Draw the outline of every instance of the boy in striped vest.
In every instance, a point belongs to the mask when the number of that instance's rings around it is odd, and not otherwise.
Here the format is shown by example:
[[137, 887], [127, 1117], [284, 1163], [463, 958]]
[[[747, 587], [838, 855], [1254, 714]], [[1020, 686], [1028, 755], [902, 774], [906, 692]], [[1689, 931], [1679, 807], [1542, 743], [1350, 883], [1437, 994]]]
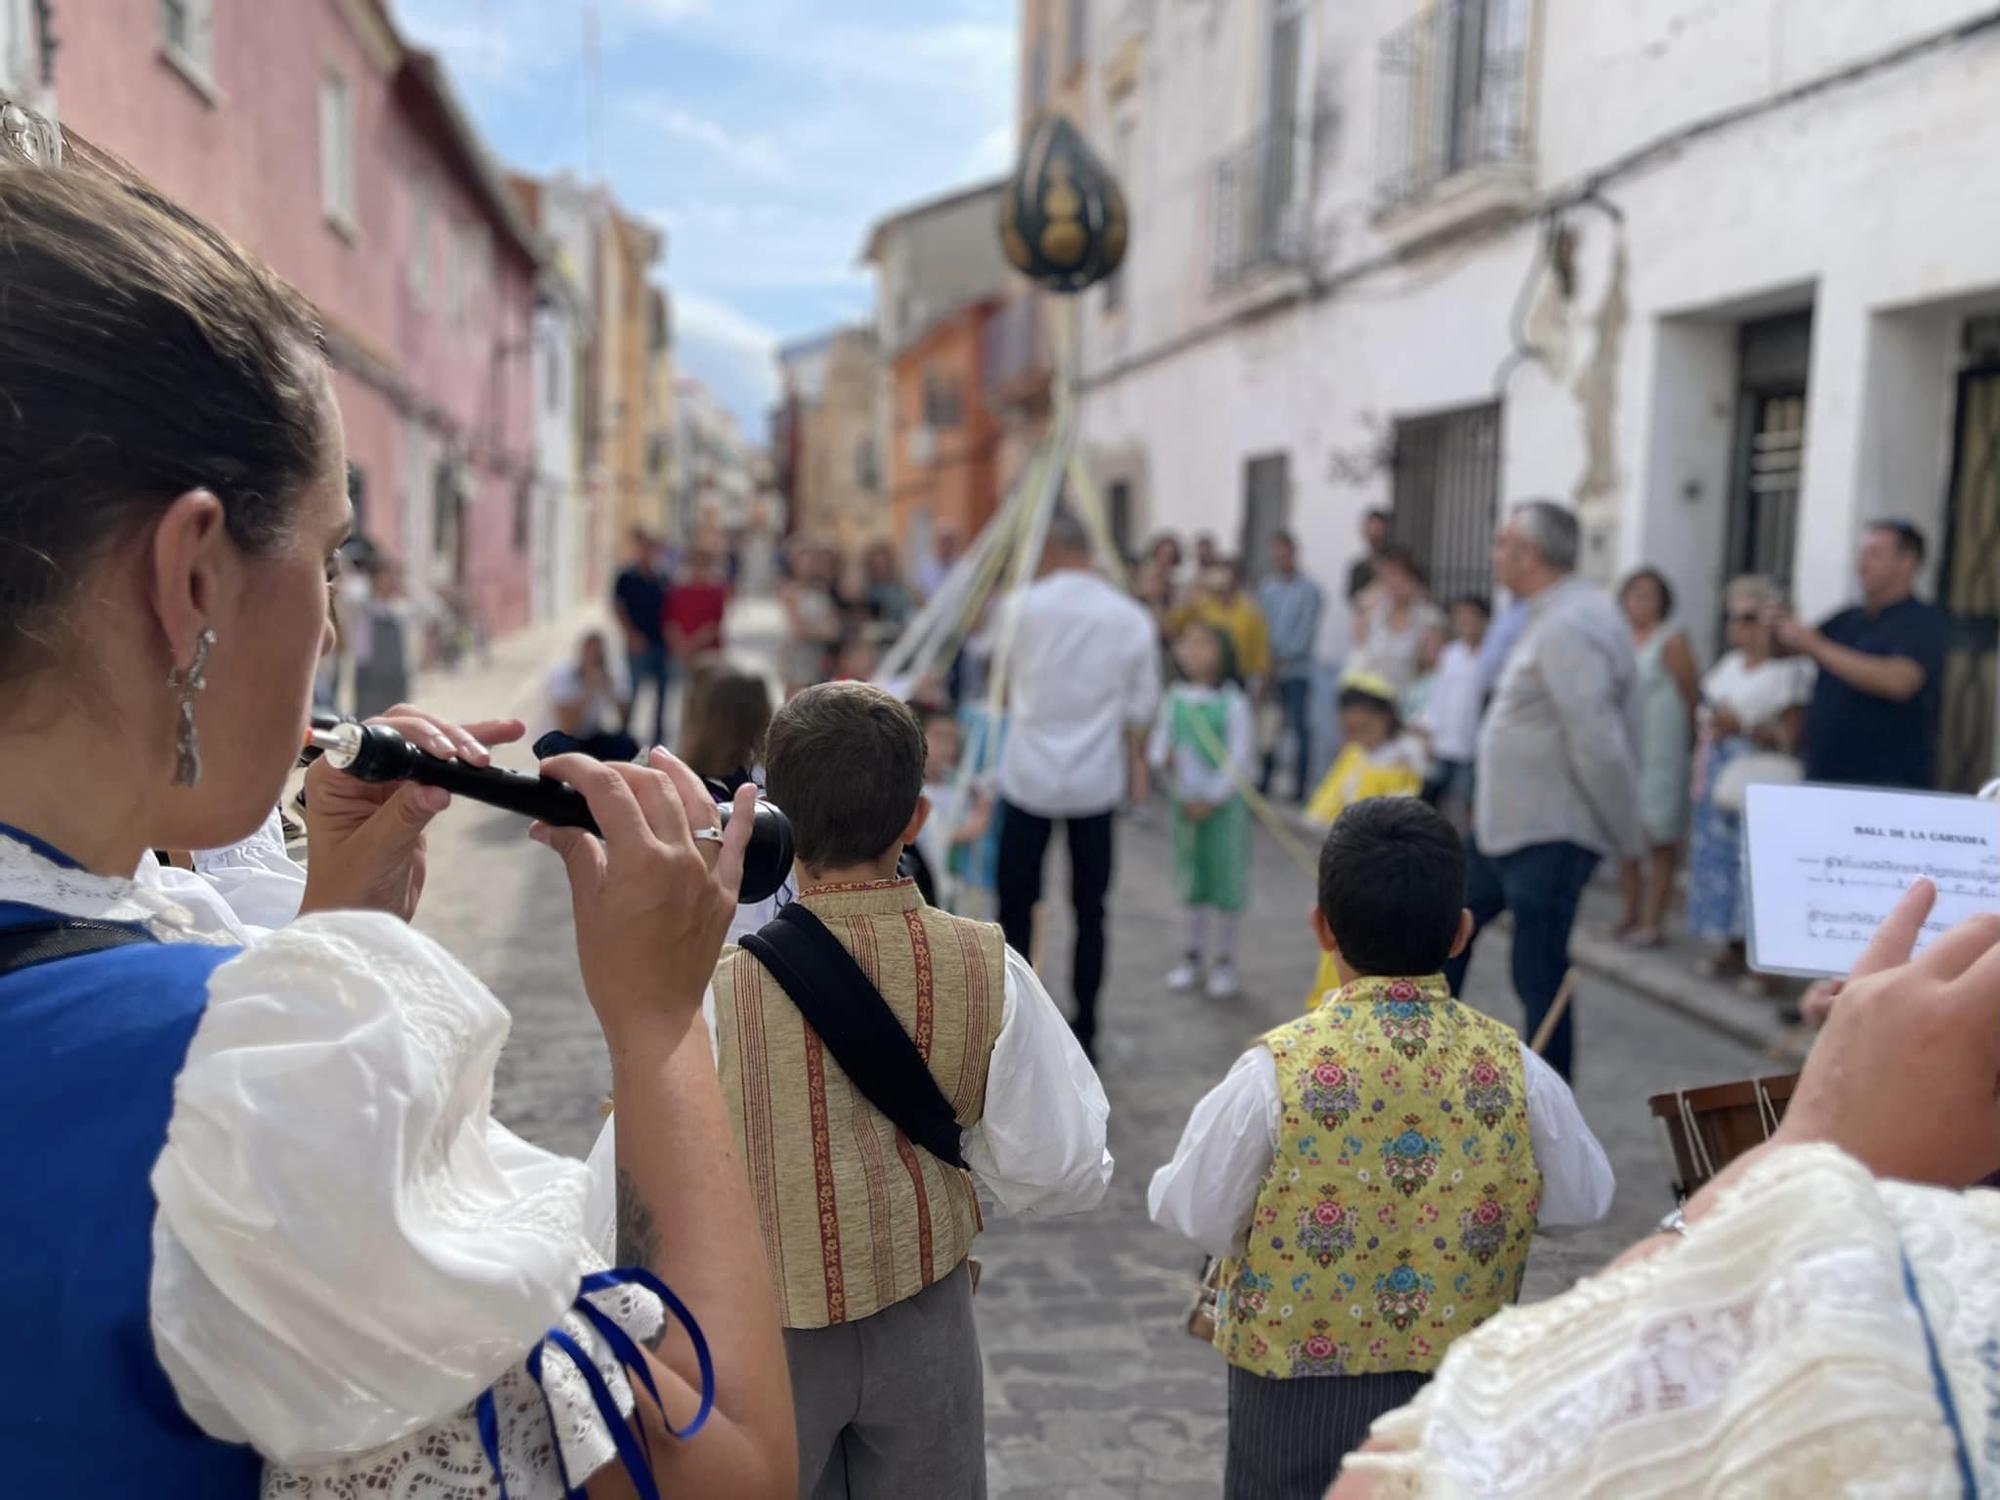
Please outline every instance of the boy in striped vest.
[[1435, 1370], [1450, 1343], [1518, 1297], [1534, 1229], [1594, 1224], [1608, 1211], [1614, 1184], [1609, 1165], [1562, 1079], [1502, 1024], [1453, 1000], [1440, 971], [1470, 938], [1465, 849], [1447, 820], [1415, 798], [1356, 802], [1335, 821], [1322, 850], [1314, 931], [1339, 980], [1311, 1014], [1267, 1034], [1195, 1108], [1174, 1159], [1152, 1179], [1150, 1216], [1224, 1259], [1215, 1342], [1230, 1367], [1226, 1495], [1232, 1500], [1318, 1500], [1377, 1416], [1406, 1403]]
[[[896, 867], [925, 824], [925, 737], [914, 713], [894, 697], [861, 683], [808, 688], [773, 718], [766, 751], [767, 793], [791, 817], [800, 905], [845, 951], [892, 1012], [951, 1111], [943, 1158], [897, 1127], [856, 1085], [759, 953], [725, 949], [714, 983], [717, 1067], [760, 1217], [762, 1244], [782, 1316], [796, 1408], [802, 1499], [985, 1496], [982, 1372], [966, 1260], [981, 1223], [974, 1178], [1009, 1212], [1072, 1213], [1096, 1207], [1110, 1180], [1104, 1091], [1071, 1030], [1025, 960], [1007, 948], [999, 929], [929, 909]], [[837, 951], [831, 964], [801, 966], [808, 981], [847, 964]]]

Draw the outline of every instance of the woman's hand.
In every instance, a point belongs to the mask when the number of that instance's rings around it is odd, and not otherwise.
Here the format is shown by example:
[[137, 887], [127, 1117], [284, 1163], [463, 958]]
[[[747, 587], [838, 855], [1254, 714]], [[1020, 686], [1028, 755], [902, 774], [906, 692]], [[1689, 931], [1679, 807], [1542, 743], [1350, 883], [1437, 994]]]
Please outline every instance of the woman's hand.
[[1937, 898], [1933, 884], [1921, 880], [1898, 903], [1834, 1002], [1773, 1143], [1827, 1142], [1836, 1145], [1883, 1177], [1963, 1189], [2000, 1166], [2000, 915], [1977, 916], [1938, 938], [1916, 959], [1911, 954]]
[[[376, 910], [409, 920], [417, 907], [426, 876], [426, 831], [430, 820], [450, 804], [449, 793], [413, 782], [370, 784], [348, 776], [321, 759], [308, 770], [305, 781], [306, 817], [310, 853], [301, 913], [334, 910]], [[522, 739], [526, 727], [518, 720], [489, 721], [459, 726], [407, 705], [400, 705], [370, 722], [394, 728], [415, 746], [435, 756], [481, 766], [491, 763], [487, 747]]]
[[1744, 732], [1743, 726], [1737, 715], [1731, 710], [1725, 707], [1715, 707], [1710, 710], [1708, 725], [1711, 735], [1718, 740], [1725, 740], [1740, 737]]
[[571, 882], [579, 958], [586, 991], [614, 1052], [622, 1041], [643, 1033], [676, 1041], [698, 1014], [735, 908], [757, 798], [754, 785], [739, 789], [728, 830], [720, 844], [694, 839], [693, 831], [718, 826], [716, 805], [698, 777], [671, 753], [655, 748], [645, 764], [606, 764], [581, 755], [563, 755], [543, 763], [542, 772], [582, 792], [603, 835], [536, 823], [530, 834], [562, 856]]

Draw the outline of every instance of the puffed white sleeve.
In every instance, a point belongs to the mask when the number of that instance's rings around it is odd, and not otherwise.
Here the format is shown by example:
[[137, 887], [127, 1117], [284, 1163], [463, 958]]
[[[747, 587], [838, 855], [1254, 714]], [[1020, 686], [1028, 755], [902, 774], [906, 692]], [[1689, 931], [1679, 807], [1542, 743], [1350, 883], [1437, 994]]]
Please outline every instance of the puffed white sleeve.
[[1520, 1050], [1523, 1065], [1530, 1143], [1544, 1183], [1537, 1227], [1545, 1232], [1586, 1227], [1600, 1222], [1608, 1215], [1615, 1191], [1615, 1175], [1603, 1148], [1583, 1118], [1569, 1085], [1545, 1060], [1522, 1043]]
[[1272, 1053], [1260, 1044], [1242, 1054], [1221, 1083], [1199, 1101], [1192, 1112], [1172, 1160], [1155, 1173], [1148, 1190], [1148, 1217], [1218, 1257], [1236, 1253], [1250, 1224], [1258, 1192], [1276, 1154], [1282, 1105]]
[[[549, 1447], [551, 1416], [573, 1474], [589, 1473], [612, 1457], [612, 1441], [579, 1374], [559, 1355], [546, 1358], [541, 1391], [527, 1383], [523, 1363], [560, 1324], [602, 1369], [622, 1411], [632, 1394], [606, 1349], [573, 1311], [582, 1276], [604, 1265], [584, 1234], [584, 1164], [534, 1148], [491, 1119], [492, 1073], [509, 1028], [506, 1011], [476, 978], [429, 939], [384, 914], [309, 915], [252, 944], [213, 973], [207, 1006], [178, 1079], [166, 1145], [151, 1177], [157, 1204], [150, 1303], [155, 1349], [189, 1416], [214, 1437], [252, 1443], [272, 1465], [388, 1473], [404, 1458], [383, 1445], [482, 1457], [471, 1405], [491, 1388], [498, 1398], [504, 1451], [524, 1466]], [[639, 1339], [659, 1329], [658, 1301], [614, 1291], [591, 1298]], [[309, 1482], [285, 1493], [322, 1493]]]
[[981, 1119], [961, 1134], [961, 1152], [969, 1168], [1008, 1212], [1059, 1215], [1087, 1211], [1101, 1203], [1113, 1172], [1113, 1159], [1106, 1148], [1108, 1103], [1100, 1080], [1068, 1024], [1026, 960], [1009, 948], [1006, 953], [1003, 1023], [990, 1060], [985, 1106]]

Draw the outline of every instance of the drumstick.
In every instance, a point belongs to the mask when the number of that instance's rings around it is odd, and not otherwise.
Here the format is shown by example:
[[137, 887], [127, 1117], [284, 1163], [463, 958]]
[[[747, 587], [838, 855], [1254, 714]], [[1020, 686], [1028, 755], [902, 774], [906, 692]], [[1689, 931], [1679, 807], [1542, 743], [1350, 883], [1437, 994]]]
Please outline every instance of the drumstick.
[[1530, 1050], [1538, 1056], [1543, 1054], [1557, 1026], [1564, 1016], [1573, 996], [1578, 980], [1578, 970], [1570, 968], [1550, 1008], [1530, 1044]]

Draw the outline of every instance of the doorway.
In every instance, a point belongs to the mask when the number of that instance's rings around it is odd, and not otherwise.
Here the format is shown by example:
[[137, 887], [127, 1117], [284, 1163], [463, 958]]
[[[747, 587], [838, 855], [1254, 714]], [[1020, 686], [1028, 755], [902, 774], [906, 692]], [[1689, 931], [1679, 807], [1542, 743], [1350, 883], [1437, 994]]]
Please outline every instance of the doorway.
[[1242, 571], [1246, 586], [1254, 588], [1268, 572], [1271, 540], [1289, 527], [1290, 495], [1288, 455], [1281, 453], [1247, 459], [1244, 472], [1245, 501], [1240, 543]]
[[2000, 337], [1983, 349], [1973, 338], [1977, 323], [1968, 328], [1969, 361], [1959, 378], [1952, 475], [1948, 495], [1938, 601], [1950, 618], [1952, 633], [1943, 686], [1938, 762], [1940, 786], [1948, 791], [1975, 792], [1996, 773], [1996, 674], [2000, 674]]

